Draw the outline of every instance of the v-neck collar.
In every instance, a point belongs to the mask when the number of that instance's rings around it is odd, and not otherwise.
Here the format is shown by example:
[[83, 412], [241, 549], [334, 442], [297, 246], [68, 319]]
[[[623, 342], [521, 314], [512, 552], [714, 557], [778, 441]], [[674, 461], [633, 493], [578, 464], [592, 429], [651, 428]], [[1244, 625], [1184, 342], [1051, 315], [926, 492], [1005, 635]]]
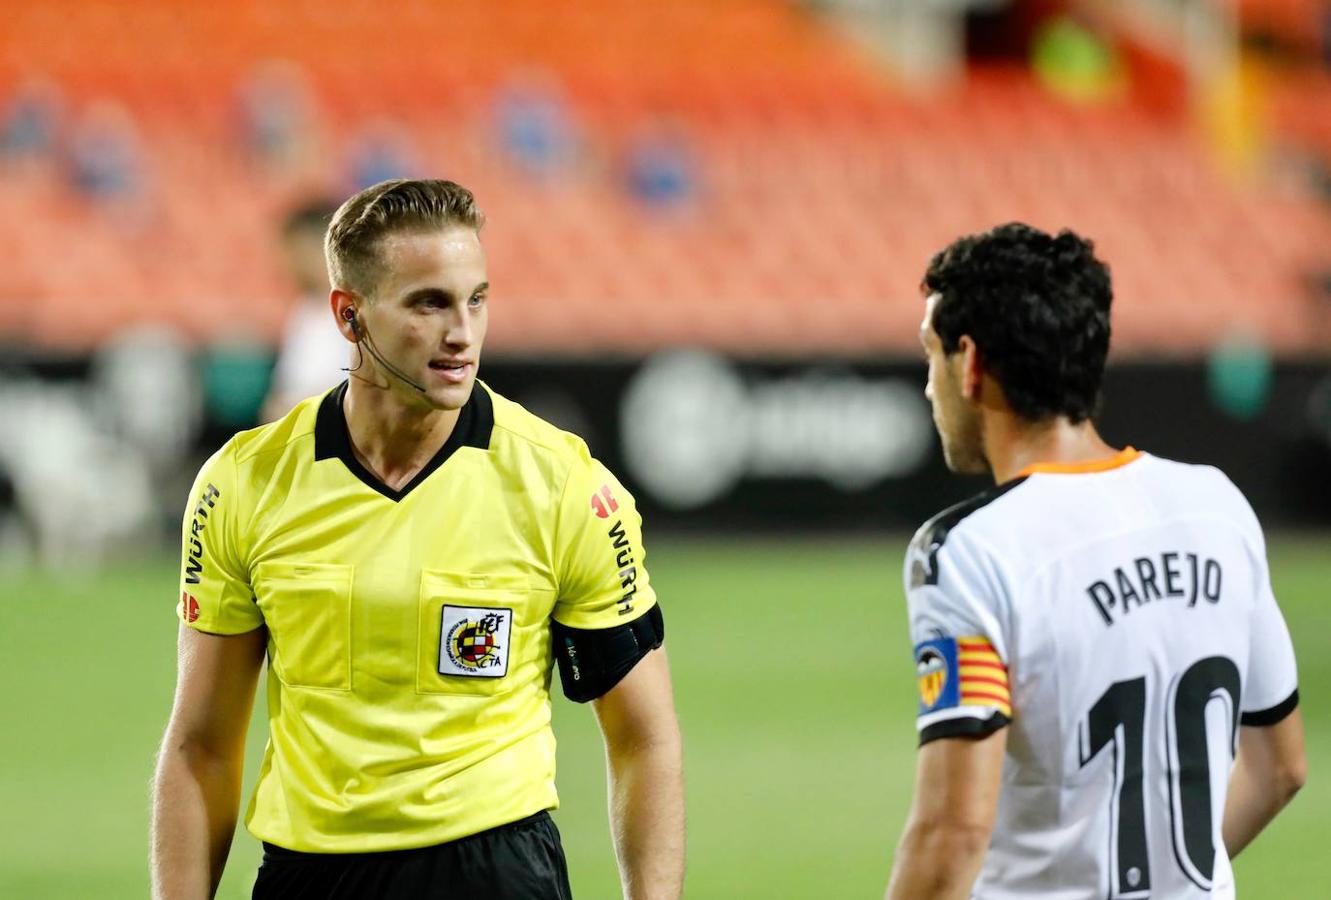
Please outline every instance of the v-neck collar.
[[494, 425], [493, 403], [486, 388], [478, 381], [474, 385], [469, 399], [462, 409], [451, 433], [443, 445], [424, 467], [402, 489], [394, 490], [386, 485], [360, 463], [352, 449], [343, 406], [348, 385], [346, 381], [324, 396], [317, 413], [314, 432], [315, 460], [338, 459], [362, 482], [390, 500], [400, 501], [434, 472], [460, 448], [465, 446], [488, 450]]

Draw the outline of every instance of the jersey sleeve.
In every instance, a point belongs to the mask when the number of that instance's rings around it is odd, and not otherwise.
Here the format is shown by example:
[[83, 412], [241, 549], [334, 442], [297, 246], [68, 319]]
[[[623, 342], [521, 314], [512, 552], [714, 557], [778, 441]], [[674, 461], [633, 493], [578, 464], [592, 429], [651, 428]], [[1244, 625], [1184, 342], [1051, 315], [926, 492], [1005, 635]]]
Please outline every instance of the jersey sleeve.
[[1253, 552], [1256, 583], [1256, 599], [1252, 615], [1249, 643], [1249, 667], [1243, 690], [1241, 721], [1243, 725], [1258, 726], [1273, 725], [1285, 718], [1298, 706], [1296, 663], [1291, 637], [1272, 590], [1265, 550], [1265, 543], [1258, 528]]
[[632, 622], [653, 608], [657, 601], [645, 565], [641, 520], [632, 496], [603, 465], [586, 455], [576, 463], [565, 484], [559, 507], [555, 552], [559, 594], [553, 614], [555, 620], [568, 628], [595, 630], [611, 628]]
[[1009, 645], [1004, 632], [1005, 587], [995, 558], [963, 531], [940, 536], [928, 525], [915, 538], [907, 555], [905, 580], [918, 698], [917, 730], [921, 744], [944, 737], [983, 737], [1009, 724], [1013, 714], [1008, 672]]
[[181, 579], [177, 614], [182, 623], [199, 631], [223, 635], [245, 633], [265, 624], [252, 592], [248, 572], [239, 546], [242, 515], [238, 507], [236, 464], [232, 445], [228, 444], [211, 457], [202, 468], [193, 486], [183, 519]]

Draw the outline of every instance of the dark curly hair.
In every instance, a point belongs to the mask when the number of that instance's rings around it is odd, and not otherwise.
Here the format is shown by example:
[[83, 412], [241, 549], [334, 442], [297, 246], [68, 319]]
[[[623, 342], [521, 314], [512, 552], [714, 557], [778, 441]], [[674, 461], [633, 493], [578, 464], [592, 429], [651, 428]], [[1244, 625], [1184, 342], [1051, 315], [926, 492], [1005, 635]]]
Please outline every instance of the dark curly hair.
[[997, 379], [1011, 408], [1022, 417], [1035, 422], [1053, 416], [1065, 416], [1075, 424], [1091, 417], [1096, 410], [1110, 338], [1111, 279], [1107, 266], [1094, 256], [1092, 243], [1067, 229], [1053, 236], [1021, 223], [1011, 223], [959, 239], [931, 259], [922, 287], [927, 294], [937, 294], [932, 324], [947, 354], [957, 351], [961, 335], [970, 335], [978, 347], [985, 369]]

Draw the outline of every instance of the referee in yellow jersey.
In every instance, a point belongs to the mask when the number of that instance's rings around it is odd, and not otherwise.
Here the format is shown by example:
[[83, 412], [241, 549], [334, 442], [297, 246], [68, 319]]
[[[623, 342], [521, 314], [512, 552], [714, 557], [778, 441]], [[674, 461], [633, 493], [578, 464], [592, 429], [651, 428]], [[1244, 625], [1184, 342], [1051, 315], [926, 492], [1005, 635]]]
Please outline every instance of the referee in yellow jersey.
[[571, 896], [560, 839], [547, 811], [557, 805], [549, 691], [555, 661], [567, 696], [594, 704], [609, 758], [610, 816], [625, 897], [675, 900], [682, 891], [684, 844], [681, 749], [664, 649], [662, 617], [644, 563], [641, 524], [631, 496], [577, 438], [542, 421], [475, 380], [487, 323], [487, 265], [478, 234], [483, 221], [470, 192], [452, 182], [399, 180], [371, 187], [342, 204], [327, 233], [332, 318], [356, 351], [348, 382], [266, 426], [236, 435], [203, 466], [184, 517], [177, 693], [155, 775], [152, 845], [153, 896], [159, 900], [199, 900], [213, 896], [223, 870], [238, 810], [244, 739], [259, 672], [266, 656], [270, 738], [245, 822], [266, 848], [253, 898], [546, 900]]

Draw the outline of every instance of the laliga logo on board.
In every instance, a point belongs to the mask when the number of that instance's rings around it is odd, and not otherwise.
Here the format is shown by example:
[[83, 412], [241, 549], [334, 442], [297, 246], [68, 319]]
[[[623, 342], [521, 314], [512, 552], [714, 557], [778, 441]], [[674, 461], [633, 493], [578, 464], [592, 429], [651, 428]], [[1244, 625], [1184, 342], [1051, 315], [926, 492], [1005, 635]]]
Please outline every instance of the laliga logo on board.
[[802, 366], [783, 372], [767, 372], [752, 366], [740, 371], [725, 358], [709, 352], [685, 350], [661, 353], [648, 360], [632, 379], [622, 401], [621, 419], [626, 462], [635, 477], [658, 501], [679, 510], [699, 507], [723, 497], [745, 478], [776, 479], [820, 478], [845, 493], [866, 490], [886, 478], [903, 476], [923, 466], [935, 439], [930, 410], [918, 387], [901, 378], [870, 378], [840, 367]]

